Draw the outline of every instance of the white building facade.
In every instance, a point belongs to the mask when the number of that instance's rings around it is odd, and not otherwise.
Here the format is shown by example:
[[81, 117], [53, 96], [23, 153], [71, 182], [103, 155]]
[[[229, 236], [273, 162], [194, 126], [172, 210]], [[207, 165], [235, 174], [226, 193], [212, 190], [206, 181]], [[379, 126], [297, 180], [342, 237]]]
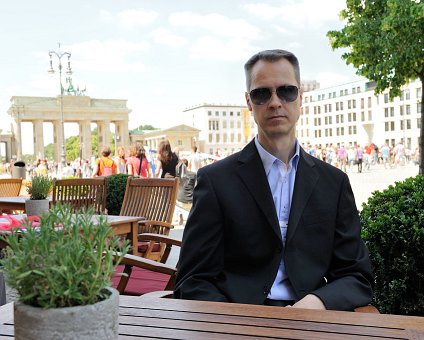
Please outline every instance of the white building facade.
[[375, 83], [364, 80], [329, 88], [319, 89], [304, 93], [301, 115], [298, 122], [297, 131], [299, 141], [303, 144], [320, 145], [358, 144], [362, 146], [368, 143], [374, 143], [379, 147], [385, 143], [392, 146], [402, 141], [411, 151], [418, 147], [421, 123], [421, 82], [415, 81], [403, 87], [401, 96], [391, 101], [387, 90], [376, 97], [374, 93]]
[[199, 135], [199, 139], [196, 144], [201, 152], [213, 154], [224, 155], [231, 154], [240, 150], [257, 134], [257, 128], [252, 115], [246, 106], [236, 105], [214, 104], [202, 104], [184, 109], [186, 124], [200, 130]]

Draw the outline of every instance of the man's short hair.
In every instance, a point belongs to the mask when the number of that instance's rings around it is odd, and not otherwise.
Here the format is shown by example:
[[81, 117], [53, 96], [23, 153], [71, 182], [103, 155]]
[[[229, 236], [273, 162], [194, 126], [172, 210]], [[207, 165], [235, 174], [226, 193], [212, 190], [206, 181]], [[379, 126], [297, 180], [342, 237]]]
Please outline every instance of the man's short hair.
[[284, 50], [276, 49], [271, 50], [266, 50], [259, 52], [254, 55], [248, 60], [244, 66], [246, 78], [246, 83], [247, 91], [250, 91], [251, 81], [251, 71], [254, 65], [260, 60], [271, 62], [275, 62], [284, 59], [288, 60], [293, 67], [295, 73], [295, 77], [299, 87], [301, 86], [300, 79], [300, 68], [298, 60], [296, 56], [292, 53], [288, 51]]

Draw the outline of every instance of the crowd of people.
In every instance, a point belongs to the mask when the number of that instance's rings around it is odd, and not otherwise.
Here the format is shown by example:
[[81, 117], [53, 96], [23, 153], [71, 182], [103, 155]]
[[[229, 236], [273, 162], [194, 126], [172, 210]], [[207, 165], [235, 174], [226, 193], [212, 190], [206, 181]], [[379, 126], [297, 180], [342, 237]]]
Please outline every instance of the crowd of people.
[[387, 168], [392, 168], [398, 166], [402, 166], [408, 163], [418, 164], [419, 158], [419, 151], [418, 147], [413, 151], [405, 147], [403, 143], [399, 142], [398, 144], [390, 146], [386, 143], [379, 147], [374, 143], [368, 143], [363, 147], [359, 144], [353, 144], [346, 145], [342, 143], [338, 146], [331, 144], [327, 144], [324, 148], [320, 145], [315, 146], [302, 144], [303, 149], [311, 155], [346, 172], [348, 171], [352, 172], [356, 166], [359, 173], [366, 170], [370, 170], [371, 166], [380, 164]]

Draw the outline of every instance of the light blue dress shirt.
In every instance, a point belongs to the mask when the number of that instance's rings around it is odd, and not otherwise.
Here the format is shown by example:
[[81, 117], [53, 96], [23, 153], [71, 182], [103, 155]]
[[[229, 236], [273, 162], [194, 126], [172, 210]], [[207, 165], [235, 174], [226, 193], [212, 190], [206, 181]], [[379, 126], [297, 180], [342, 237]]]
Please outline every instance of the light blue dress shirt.
[[[295, 153], [289, 162], [288, 166], [283, 162], [264, 149], [260, 144], [256, 135], [255, 143], [264, 167], [272, 194], [277, 215], [279, 222], [282, 239], [285, 244], [288, 221], [289, 217], [297, 167], [299, 159], [300, 146], [296, 139]], [[268, 299], [279, 300], [295, 300], [295, 295], [292, 286], [285, 270], [284, 257], [282, 257], [277, 275], [268, 295]]]

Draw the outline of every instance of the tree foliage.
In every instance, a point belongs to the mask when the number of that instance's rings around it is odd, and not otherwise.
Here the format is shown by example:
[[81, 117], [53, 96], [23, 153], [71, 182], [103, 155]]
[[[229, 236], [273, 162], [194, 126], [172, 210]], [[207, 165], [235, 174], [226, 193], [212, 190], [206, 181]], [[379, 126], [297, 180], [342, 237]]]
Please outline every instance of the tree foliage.
[[[329, 31], [327, 35], [333, 49], [340, 48], [348, 48], [342, 56], [348, 64], [352, 64], [357, 70], [357, 74], [366, 77], [370, 80], [376, 82], [376, 95], [389, 88], [390, 99], [400, 95], [402, 86], [410, 81], [419, 78], [424, 85], [424, 3], [418, 0], [346, 0], [346, 8], [340, 13], [341, 19], [347, 23], [340, 31]], [[422, 86], [421, 103], [421, 112], [424, 112], [424, 86]], [[421, 136], [424, 136], [424, 114], [421, 114]], [[424, 148], [424, 141], [421, 137], [420, 148], [420, 156]], [[420, 173], [423, 174], [424, 164], [422, 156], [420, 166]]]

